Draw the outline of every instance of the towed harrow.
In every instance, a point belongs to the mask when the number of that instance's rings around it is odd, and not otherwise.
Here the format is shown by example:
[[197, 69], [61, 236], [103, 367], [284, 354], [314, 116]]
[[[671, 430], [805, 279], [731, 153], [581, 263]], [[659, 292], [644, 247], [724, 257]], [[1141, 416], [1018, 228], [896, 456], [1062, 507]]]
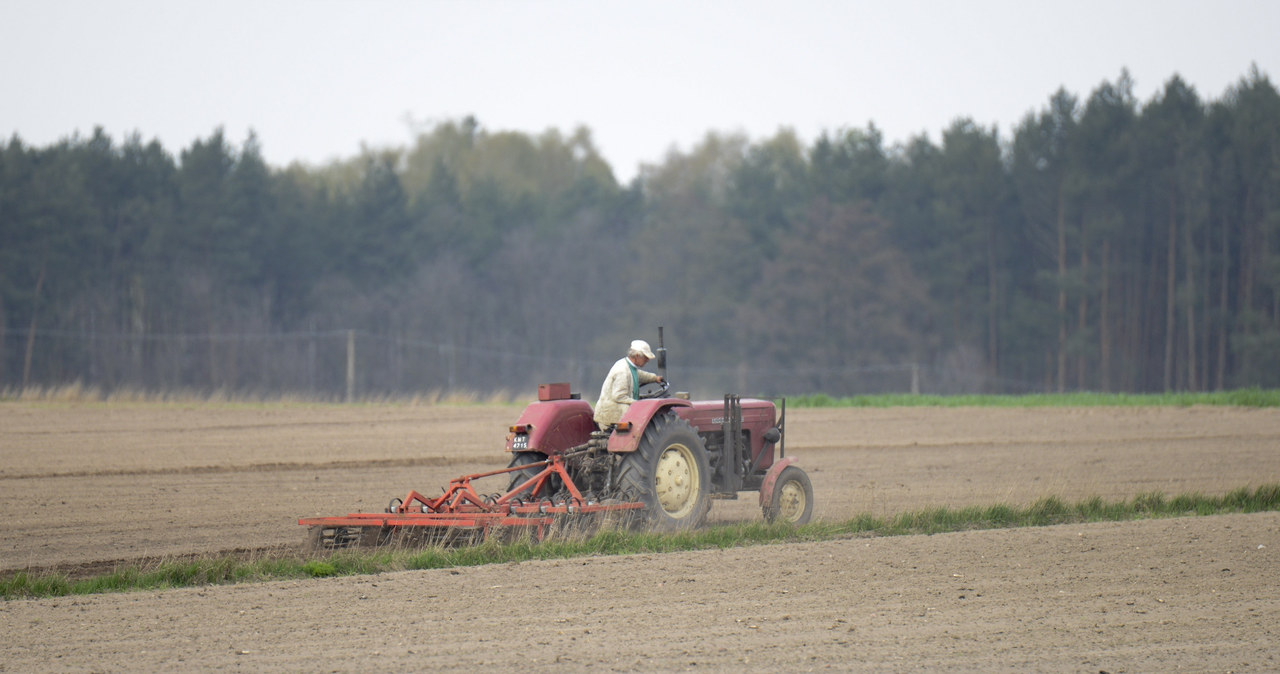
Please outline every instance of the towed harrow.
[[[394, 498], [383, 513], [354, 513], [343, 516], [301, 518], [298, 524], [311, 527], [312, 545], [329, 549], [392, 544], [461, 543], [477, 542], [498, 531], [518, 535], [526, 533], [541, 542], [553, 527], [571, 520], [580, 526], [584, 519], [597, 518], [608, 513], [627, 513], [645, 509], [645, 502], [614, 499], [598, 501], [578, 490], [565, 466], [565, 461], [586, 451], [585, 447], [578, 451], [551, 456], [539, 463], [522, 464], [456, 478], [433, 500], [412, 489], [403, 499]], [[506, 493], [481, 495], [472, 483], [477, 480], [517, 472], [521, 475], [513, 479]], [[528, 494], [546, 494], [555, 479], [566, 488], [554, 497], [530, 498]], [[520, 480], [534, 470], [538, 470], [530, 478]]]

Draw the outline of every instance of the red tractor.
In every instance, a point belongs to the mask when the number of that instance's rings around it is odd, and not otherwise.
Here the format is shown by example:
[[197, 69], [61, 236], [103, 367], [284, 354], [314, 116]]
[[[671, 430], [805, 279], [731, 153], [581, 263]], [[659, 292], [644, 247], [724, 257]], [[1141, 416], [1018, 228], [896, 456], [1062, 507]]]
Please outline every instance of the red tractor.
[[[538, 400], [528, 405], [509, 431], [505, 449], [513, 455], [507, 468], [454, 479], [439, 498], [430, 499], [413, 490], [403, 499], [394, 499], [384, 513], [301, 519], [298, 523], [312, 527], [318, 542], [325, 547], [373, 543], [434, 533], [437, 539], [464, 532], [481, 536], [492, 528], [532, 528], [540, 539], [555, 522], [616, 511], [631, 516], [631, 522], [654, 530], [673, 531], [697, 527], [705, 521], [712, 499], [737, 499], [740, 492], [757, 491], [765, 519], [801, 525], [811, 520], [814, 495], [809, 477], [784, 452], [785, 399], [780, 408], [771, 401], [727, 395], [721, 400], [690, 401], [685, 394], [670, 394], [665, 382], [646, 385], [617, 424], [607, 430], [597, 430], [591, 407], [565, 383], [540, 385]], [[472, 486], [474, 480], [506, 474], [509, 478], [505, 493], [483, 495]], [[665, 372], [667, 358], [660, 331], [656, 365]]]

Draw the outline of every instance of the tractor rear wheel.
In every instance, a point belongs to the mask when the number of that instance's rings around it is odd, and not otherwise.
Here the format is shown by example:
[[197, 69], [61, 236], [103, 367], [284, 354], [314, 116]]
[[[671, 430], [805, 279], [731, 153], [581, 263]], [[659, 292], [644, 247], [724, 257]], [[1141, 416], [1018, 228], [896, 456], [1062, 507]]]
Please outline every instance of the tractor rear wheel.
[[[509, 492], [540, 473], [546, 467], [542, 465], [548, 457], [540, 452], [516, 452], [507, 467], [530, 466], [510, 473], [511, 478], [508, 487]], [[540, 498], [546, 498], [555, 492], [558, 482], [553, 475], [543, 484], [543, 488], [536, 496]], [[533, 496], [532, 487], [522, 491], [518, 496], [523, 499], [527, 499]]]
[[696, 527], [704, 521], [710, 506], [710, 471], [708, 454], [703, 443], [690, 424], [673, 413], [656, 415], [645, 430], [637, 450], [623, 455], [620, 463], [617, 483], [622, 492], [645, 503], [645, 521], [650, 528], [660, 531], [674, 531]]
[[812, 515], [813, 505], [813, 488], [810, 480], [804, 471], [794, 466], [786, 466], [779, 475], [774, 486], [770, 503], [764, 506], [763, 513], [767, 522], [781, 521], [798, 526], [808, 523]]

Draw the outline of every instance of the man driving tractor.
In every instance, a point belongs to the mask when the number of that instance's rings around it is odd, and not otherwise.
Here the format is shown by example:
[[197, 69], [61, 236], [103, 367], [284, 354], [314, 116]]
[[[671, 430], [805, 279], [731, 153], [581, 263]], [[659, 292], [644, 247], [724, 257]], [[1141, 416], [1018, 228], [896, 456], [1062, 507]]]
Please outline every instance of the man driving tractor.
[[655, 357], [648, 343], [643, 340], [635, 340], [631, 342], [627, 356], [618, 360], [611, 368], [603, 384], [594, 412], [594, 420], [601, 430], [606, 430], [619, 421], [630, 405], [638, 399], [640, 386], [647, 383], [664, 381], [662, 376], [639, 369]]

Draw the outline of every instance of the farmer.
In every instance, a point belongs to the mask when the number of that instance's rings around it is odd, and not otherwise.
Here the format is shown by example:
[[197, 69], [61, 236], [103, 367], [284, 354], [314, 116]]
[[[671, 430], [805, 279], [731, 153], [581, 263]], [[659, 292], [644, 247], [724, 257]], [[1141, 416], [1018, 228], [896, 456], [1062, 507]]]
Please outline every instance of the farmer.
[[654, 355], [648, 343], [643, 340], [635, 340], [631, 342], [627, 356], [619, 360], [613, 365], [604, 381], [599, 398], [595, 407], [594, 420], [603, 431], [619, 421], [628, 408], [639, 396], [639, 389], [642, 384], [664, 381], [661, 376], [641, 369]]

